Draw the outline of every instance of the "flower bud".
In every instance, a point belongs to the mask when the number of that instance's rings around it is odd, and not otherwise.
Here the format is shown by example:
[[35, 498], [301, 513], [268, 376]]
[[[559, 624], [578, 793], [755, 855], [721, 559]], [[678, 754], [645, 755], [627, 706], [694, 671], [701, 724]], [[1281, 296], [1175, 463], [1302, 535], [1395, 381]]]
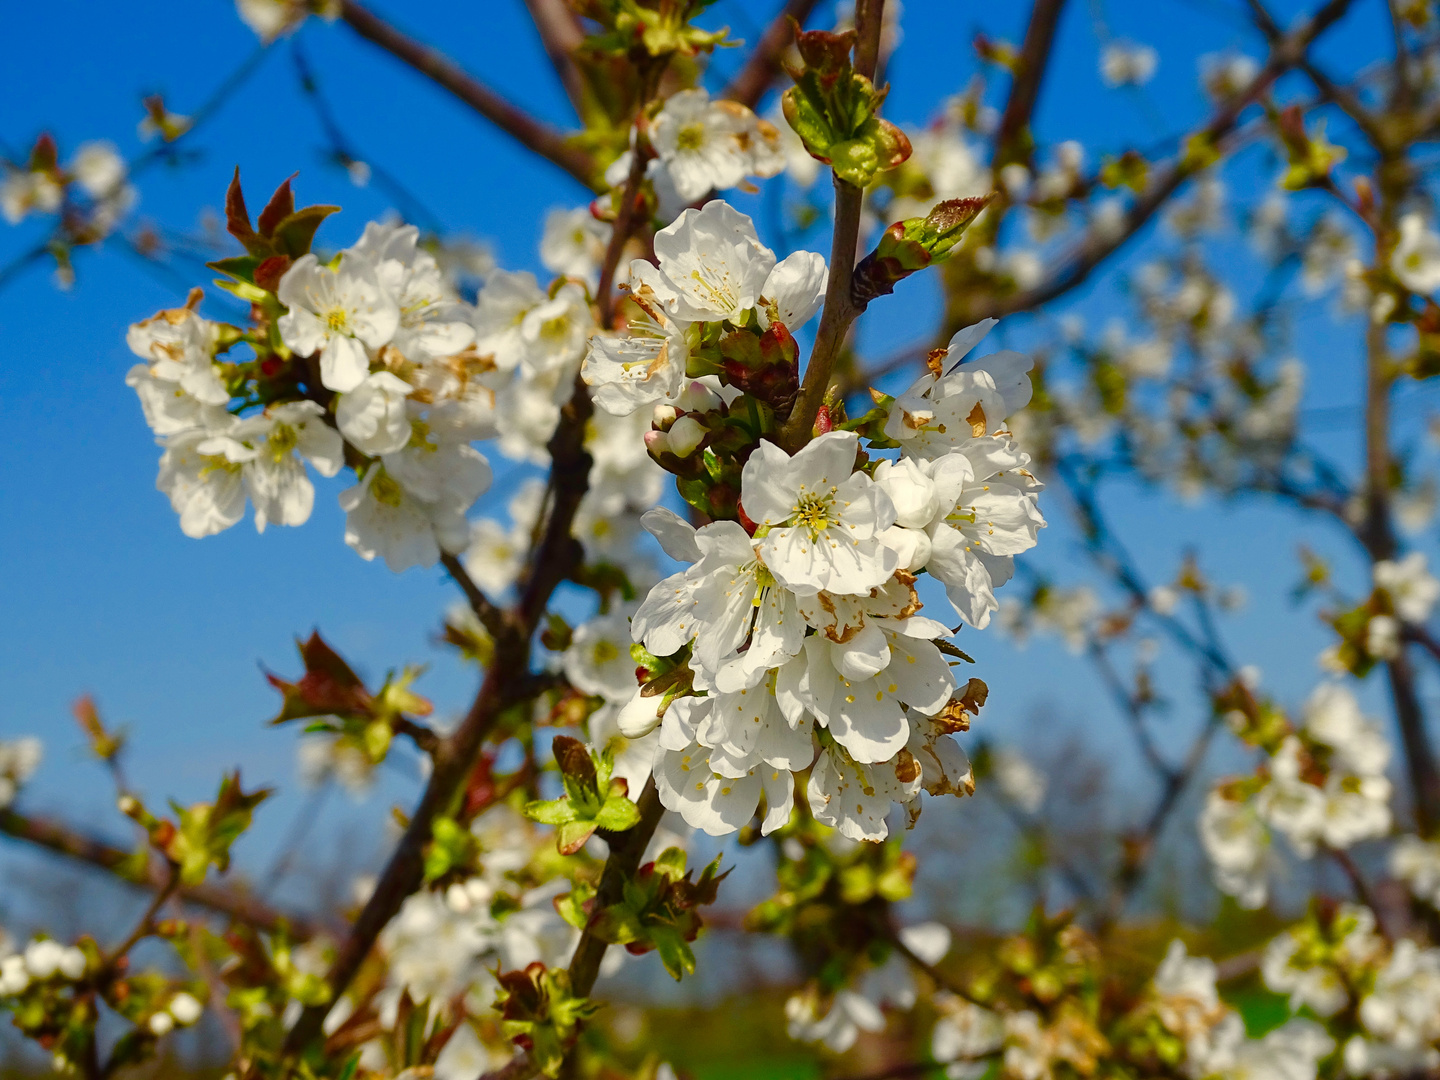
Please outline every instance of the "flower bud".
[[687, 415], [678, 418], [667, 434], [670, 451], [680, 458], [687, 458], [704, 439], [707, 433], [706, 429], [692, 417]]
[[473, 905], [471, 898], [463, 885], [459, 883], [453, 883], [447, 889], [444, 897], [447, 908], [455, 914], [464, 914], [470, 910]]
[[652, 430], [645, 433], [643, 438], [647, 451], [652, 455], [657, 457], [670, 451], [670, 443], [668, 434], [664, 431]]
[[79, 948], [70, 947], [63, 950], [59, 960], [58, 967], [61, 974], [66, 978], [73, 981], [79, 980], [84, 976], [87, 966], [86, 956]]
[[197, 1022], [203, 1011], [203, 1007], [197, 998], [182, 990], [169, 1001], [168, 1010], [171, 1016], [181, 1025], [187, 1026]]
[[174, 1018], [167, 1012], [157, 1012], [150, 1017], [147, 1023], [147, 1027], [150, 1033], [157, 1037], [162, 1037], [168, 1034], [174, 1027]]
[[617, 724], [622, 735], [631, 739], [641, 738], [655, 729], [660, 724], [659, 709], [664, 699], [662, 695], [645, 696], [638, 690], [617, 716]]
[[652, 423], [654, 428], [664, 431], [677, 419], [678, 412], [675, 406], [658, 402], [654, 407]]
[[723, 400], [712, 389], [697, 381], [692, 381], [681, 393], [677, 402], [680, 409], [687, 413], [697, 413], [702, 414], [714, 411], [721, 407]]

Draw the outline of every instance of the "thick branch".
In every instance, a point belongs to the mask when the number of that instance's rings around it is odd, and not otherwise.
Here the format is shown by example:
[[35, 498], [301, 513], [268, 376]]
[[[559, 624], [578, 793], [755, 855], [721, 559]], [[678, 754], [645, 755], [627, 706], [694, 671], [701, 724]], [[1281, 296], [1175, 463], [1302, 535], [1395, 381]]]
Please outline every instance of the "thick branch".
[[568, 143], [563, 133], [521, 109], [475, 79], [444, 54], [407, 36], [355, 0], [342, 0], [341, 17], [357, 33], [428, 77], [531, 150], [560, 167], [588, 187], [594, 187], [595, 167], [589, 155]]
[[743, 66], [723, 91], [722, 96], [755, 108], [766, 91], [781, 73], [784, 53], [793, 40], [790, 19], [803, 26], [817, 4], [817, 0], [787, 0], [785, 6], [761, 35]]
[[[113, 874], [131, 857], [131, 853], [52, 819], [7, 810], [0, 810], [0, 832]], [[309, 919], [278, 911], [265, 903], [236, 889], [213, 883], [179, 889], [178, 897], [184, 903], [220, 914], [267, 932], [274, 932], [284, 923], [293, 938], [306, 939], [315, 935], [317, 928]], [[171, 876], [164, 867], [151, 862], [142, 881], [116, 876], [115, 880], [134, 887], [158, 892], [166, 888]]]
[[[530, 575], [523, 585], [521, 598], [508, 614], [506, 632], [496, 639], [495, 655], [472, 706], [458, 728], [432, 753], [433, 771], [420, 802], [376, 886], [338, 952], [327, 977], [334, 1000], [346, 989], [384, 927], [423, 881], [423, 858], [435, 818], [449, 811], [469, 775], [481, 747], [503, 710], [517, 699], [517, 693], [527, 682], [531, 639], [554, 589], [576, 568], [581, 552], [571, 533], [575, 513], [586, 490], [591, 460], [582, 443], [592, 410], [587, 390], [577, 377], [574, 394], [562, 411], [561, 421], [548, 447], [553, 463], [550, 484], [550, 512], [542, 539], [532, 558]], [[317, 1035], [328, 1006], [311, 1006], [300, 1016], [287, 1041], [287, 1052], [296, 1053]]]
[[1056, 28], [1066, 0], [1035, 0], [1016, 66], [1006, 106], [996, 135], [994, 161], [996, 168], [1012, 162], [1028, 160], [1032, 140], [1027, 136], [1038, 98], [1041, 83], [1048, 65]]

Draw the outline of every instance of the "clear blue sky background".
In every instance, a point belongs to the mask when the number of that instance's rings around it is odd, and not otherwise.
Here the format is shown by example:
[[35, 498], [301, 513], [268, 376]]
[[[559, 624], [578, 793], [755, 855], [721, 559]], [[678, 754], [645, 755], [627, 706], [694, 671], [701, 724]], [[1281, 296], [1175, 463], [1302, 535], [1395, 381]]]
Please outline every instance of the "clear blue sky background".
[[[124, 345], [125, 325], [179, 301], [184, 289], [154, 277], [116, 245], [81, 255], [77, 287], [59, 292], [44, 269], [34, 269], [0, 293], [5, 358], [0, 370], [0, 738], [33, 732], [45, 738], [48, 757], [25, 802], [123, 837], [104, 774], [83, 760], [68, 704], [79, 692], [94, 692], [106, 717], [131, 729], [133, 783], [150, 798], [202, 799], [224, 769], [243, 763], [247, 781], [278, 783], [285, 791], [241, 854], [259, 864], [296, 807], [293, 732], [261, 727], [276, 703], [257, 666], [294, 670], [293, 637], [317, 626], [371, 676], [410, 661], [435, 664], [422, 686], [444, 713], [464, 708], [475, 680], [430, 642], [454, 590], [438, 571], [395, 575], [344, 547], [336, 484], [322, 485], [310, 524], [257, 536], [248, 522], [207, 541], [186, 540], [154, 482], [157, 453], [123, 377], [133, 359]], [[135, 155], [141, 96], [160, 91], [176, 112], [192, 112], [257, 46], [224, 0], [143, 0], [129, 5], [27, 4], [6, 13], [12, 48], [0, 70], [0, 138], [17, 151], [48, 129], [67, 155], [81, 141], [105, 137]], [[302, 34], [304, 49], [357, 153], [389, 170], [449, 229], [488, 238], [502, 266], [539, 269], [535, 249], [546, 209], [581, 204], [586, 194], [560, 172], [531, 158], [449, 97], [341, 27], [312, 22]], [[1043, 141], [1077, 137], [1098, 152], [1151, 143], [1196, 121], [1207, 108], [1194, 79], [1198, 55], [1231, 47], [1260, 52], [1236, 1], [1076, 3], [1069, 5], [1036, 124]], [[240, 164], [254, 205], [295, 168], [302, 200], [343, 204], [321, 237], [343, 246], [393, 203], [376, 184], [361, 190], [323, 160], [325, 137], [298, 89], [289, 45], [281, 42], [213, 121], [188, 144], [184, 166], [151, 168], [141, 179], [140, 218], [185, 231], [218, 206], [231, 170]], [[1145, 568], [1164, 581], [1187, 545], [1199, 544], [1215, 577], [1247, 587], [1251, 605], [1225, 627], [1237, 655], [1263, 668], [1268, 684], [1295, 701], [1315, 682], [1323, 632], [1287, 606], [1297, 542], [1345, 555], [1332, 528], [1262, 507], [1181, 506], [1144, 492], [1121, 498], [1118, 513]], [[1098, 753], [1128, 769], [1133, 753], [1090, 671], [1048, 639], [1019, 652], [997, 633], [963, 634], [993, 692], [980, 729], [998, 738], [1054, 744], [1058, 721], [1083, 723]], [[377, 7], [537, 113], [565, 123], [566, 111], [520, 1], [399, 3], [376, 0]], [[964, 87], [976, 67], [968, 42], [975, 30], [1015, 39], [1027, 5], [906, 0], [904, 40], [891, 65], [890, 117], [923, 123], [943, 96]], [[1355, 325], [1337, 326], [1323, 304], [1300, 308], [1299, 345], [1312, 370], [1306, 398], [1309, 431], [1350, 461], [1358, 444]], [[1157, 46], [1163, 59], [1145, 99], [1104, 89], [1097, 75], [1097, 13], [1113, 33]], [[863, 342], [879, 357], [933, 324], [936, 296], [924, 283], [909, 283], [877, 312]], [[1384, 44], [1374, 11], [1352, 15], [1323, 51], [1337, 70], [1349, 70]], [[1064, 577], [1080, 564], [1058, 499], [1051, 500], [1052, 526], [1031, 561]], [[378, 823], [392, 800], [409, 805], [415, 771], [401, 762], [369, 803], [328, 819]], [[1114, 270], [1064, 304], [1097, 326], [1121, 308]], [[713, 14], [750, 38], [778, 4], [721, 0]], [[36, 241], [39, 226], [0, 227], [0, 264]], [[1270, 175], [1259, 172], [1231, 196], [1247, 203], [1263, 197]], [[1193, 686], [1184, 665], [1170, 665], [1182, 703]], [[1135, 266], [1152, 240], [1130, 247], [1123, 264]], [[1188, 728], [1199, 712], [1182, 704], [1173, 719]], [[720, 53], [715, 69], [728, 72], [740, 54]], [[1413, 428], [1422, 410], [1412, 402], [1402, 413]], [[1049, 706], [1047, 726], [1025, 719]]]

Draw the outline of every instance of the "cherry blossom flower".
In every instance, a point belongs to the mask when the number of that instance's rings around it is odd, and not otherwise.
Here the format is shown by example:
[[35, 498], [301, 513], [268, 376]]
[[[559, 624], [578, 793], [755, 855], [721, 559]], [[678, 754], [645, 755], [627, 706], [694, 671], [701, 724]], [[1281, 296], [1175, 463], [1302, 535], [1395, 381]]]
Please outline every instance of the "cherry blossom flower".
[[377, 349], [389, 342], [401, 323], [397, 299], [383, 286], [369, 260], [343, 252], [337, 269], [321, 265], [313, 253], [298, 258], [281, 279], [276, 295], [290, 310], [279, 319], [279, 329], [286, 346], [300, 355], [320, 354], [322, 385], [340, 394], [355, 389], [367, 376], [370, 360], [367, 349]]
[[884, 583], [898, 566], [898, 556], [881, 542], [880, 535], [894, 522], [895, 510], [888, 497], [867, 475], [853, 471], [859, 443], [851, 432], [827, 432], [791, 456], [764, 439], [748, 460], [742, 472], [741, 502], [745, 512], [764, 532], [757, 549], [766, 566], [778, 582], [798, 592], [864, 593]]

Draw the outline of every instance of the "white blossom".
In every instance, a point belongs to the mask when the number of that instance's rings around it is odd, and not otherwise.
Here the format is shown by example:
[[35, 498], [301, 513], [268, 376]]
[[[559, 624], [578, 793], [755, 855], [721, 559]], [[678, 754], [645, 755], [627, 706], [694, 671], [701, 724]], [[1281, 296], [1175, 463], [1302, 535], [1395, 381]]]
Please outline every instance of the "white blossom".
[[39, 737], [25, 736], [19, 738], [0, 741], [0, 810], [10, 806], [18, 794], [20, 789], [39, 766], [43, 752], [43, 745]]
[[1158, 65], [1158, 54], [1154, 48], [1146, 45], [1123, 41], [1112, 41], [1105, 45], [1101, 53], [1100, 69], [1103, 80], [1109, 86], [1143, 86], [1152, 78]]
[[557, 208], [548, 212], [540, 245], [540, 255], [543, 266], [554, 273], [579, 278], [594, 286], [598, 281], [600, 271], [612, 233], [612, 226], [598, 219], [585, 207], [568, 210]]
[[1429, 572], [1426, 556], [1421, 552], [1413, 552], [1399, 560], [1380, 560], [1373, 565], [1374, 584], [1389, 595], [1397, 616], [1406, 622], [1419, 624], [1427, 620], [1440, 596], [1440, 582]]
[[654, 121], [649, 135], [679, 199], [688, 204], [712, 191], [737, 187], [748, 175], [773, 176], [785, 166], [776, 127], [758, 118], [746, 106], [724, 99], [712, 100], [703, 88], [682, 90], [669, 97]]
[[413, 387], [390, 371], [379, 371], [366, 376], [349, 391], [341, 395], [336, 405], [336, 422], [345, 440], [364, 454], [378, 456], [399, 451], [409, 443], [412, 432], [411, 419], [405, 401], [413, 392]]
[[337, 269], [321, 265], [313, 253], [298, 258], [281, 279], [276, 295], [290, 309], [278, 322], [284, 344], [299, 355], [320, 354], [321, 383], [329, 389], [343, 394], [361, 384], [369, 370], [370, 358], [366, 348], [377, 349], [389, 342], [401, 323], [398, 301], [382, 284], [373, 265], [365, 258], [343, 252]]
[[1420, 214], [1412, 212], [1402, 216], [1399, 223], [1400, 236], [1390, 259], [1390, 269], [1400, 283], [1413, 292], [1428, 296], [1440, 288], [1440, 235], [1430, 229]]
[[853, 471], [858, 445], [857, 436], [848, 432], [827, 432], [791, 456], [764, 439], [748, 459], [742, 473], [741, 506], [764, 533], [756, 547], [767, 568], [779, 583], [798, 592], [864, 593], [888, 580], [899, 564], [896, 555], [882, 543], [879, 535], [893, 523], [895, 511], [888, 497], [867, 475]]
[[510, 371], [517, 367], [527, 352], [527, 346], [522, 334], [522, 328], [529, 312], [545, 302], [547, 296], [539, 287], [532, 273], [495, 270], [486, 280], [477, 297], [473, 313], [473, 322], [476, 333], [475, 347], [477, 352], [490, 356], [499, 370]]
[[269, 522], [295, 527], [309, 520], [314, 500], [314, 489], [303, 464], [308, 461], [324, 477], [334, 477], [343, 465], [343, 447], [341, 435], [323, 421], [324, 409], [312, 400], [282, 403], [231, 425], [197, 445], [198, 453], [222, 455], [230, 464], [240, 464], [245, 490], [254, 506], [256, 530], [262, 533]]

